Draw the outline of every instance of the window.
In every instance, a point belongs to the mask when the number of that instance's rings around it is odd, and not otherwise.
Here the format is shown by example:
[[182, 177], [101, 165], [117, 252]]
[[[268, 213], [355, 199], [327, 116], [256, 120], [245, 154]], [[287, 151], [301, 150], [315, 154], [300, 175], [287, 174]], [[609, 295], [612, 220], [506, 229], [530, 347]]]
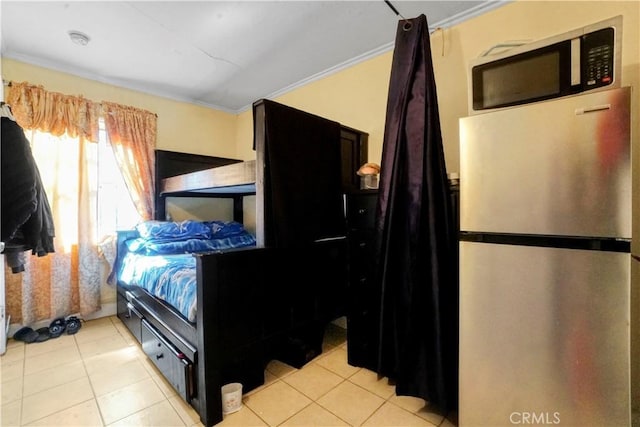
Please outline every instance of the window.
[[[66, 135], [58, 136], [38, 131], [28, 131], [24, 133], [30, 141], [33, 155], [39, 169], [43, 186], [54, 214], [57, 247], [69, 253], [72, 246], [78, 243], [80, 209], [89, 213], [95, 226], [94, 230], [84, 230], [92, 235], [92, 240], [95, 245], [109, 235], [114, 235], [116, 230], [131, 229], [140, 221], [140, 217], [126, 187], [109, 143], [103, 120], [100, 119], [99, 143], [80, 144], [77, 138], [71, 138]], [[79, 188], [87, 185], [89, 200], [84, 202], [80, 194], [85, 192]], [[85, 204], [91, 207], [83, 209], [79, 206]], [[83, 167], [79, 166], [78, 161], [84, 162]]]
[[98, 217], [98, 234], [101, 238], [118, 230], [132, 229], [141, 219], [130, 196], [117, 164], [110, 145], [104, 124], [104, 119], [99, 120], [99, 140], [97, 153], [98, 175], [98, 190], [97, 195]]

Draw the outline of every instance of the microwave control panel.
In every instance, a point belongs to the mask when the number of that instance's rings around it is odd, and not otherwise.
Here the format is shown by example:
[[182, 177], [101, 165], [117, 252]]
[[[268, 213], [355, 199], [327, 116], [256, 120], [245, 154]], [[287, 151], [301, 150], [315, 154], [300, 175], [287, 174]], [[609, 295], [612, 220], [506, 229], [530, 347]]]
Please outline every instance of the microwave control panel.
[[612, 84], [614, 79], [614, 29], [610, 27], [587, 34], [582, 37], [581, 49], [582, 63], [582, 80], [584, 85], [584, 89], [591, 89]]

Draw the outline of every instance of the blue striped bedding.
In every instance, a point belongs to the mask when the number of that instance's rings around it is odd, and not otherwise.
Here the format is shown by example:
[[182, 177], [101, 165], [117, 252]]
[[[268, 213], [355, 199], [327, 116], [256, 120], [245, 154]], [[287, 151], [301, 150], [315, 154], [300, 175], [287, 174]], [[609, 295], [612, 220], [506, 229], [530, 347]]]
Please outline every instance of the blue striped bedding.
[[[136, 227], [141, 237], [127, 241], [128, 252], [123, 259], [118, 279], [122, 284], [139, 286], [166, 302], [175, 308], [192, 323], [196, 322], [197, 302], [196, 262], [193, 253], [202, 253], [256, 245], [255, 238], [245, 230], [239, 223], [215, 221], [201, 222], [192, 221], [172, 222], [149, 221]], [[151, 228], [154, 233], [148, 233]], [[207, 232], [207, 227], [211, 232]]]

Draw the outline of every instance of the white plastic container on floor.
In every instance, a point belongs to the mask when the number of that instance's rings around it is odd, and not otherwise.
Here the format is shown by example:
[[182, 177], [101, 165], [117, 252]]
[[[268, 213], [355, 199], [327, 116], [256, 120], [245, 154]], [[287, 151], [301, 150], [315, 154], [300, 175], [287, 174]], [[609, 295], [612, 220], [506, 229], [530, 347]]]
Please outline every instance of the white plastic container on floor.
[[223, 414], [228, 414], [239, 411], [242, 406], [242, 383], [230, 383], [221, 387], [222, 400], [222, 404]]

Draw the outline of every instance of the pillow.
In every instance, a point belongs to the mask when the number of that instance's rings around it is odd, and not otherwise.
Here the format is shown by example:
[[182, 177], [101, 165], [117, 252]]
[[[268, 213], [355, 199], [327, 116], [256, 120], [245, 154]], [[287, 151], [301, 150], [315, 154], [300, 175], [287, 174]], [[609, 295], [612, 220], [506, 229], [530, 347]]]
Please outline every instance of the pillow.
[[186, 220], [179, 222], [162, 221], [154, 220], [150, 220], [137, 224], [136, 229], [142, 239], [151, 239], [163, 241], [172, 240], [181, 240], [194, 238], [197, 239], [209, 239], [213, 236], [211, 228], [207, 223], [191, 220]]
[[210, 227], [213, 238], [222, 238], [247, 233], [243, 225], [237, 222], [233, 221], [207, 221], [206, 224]]
[[255, 238], [248, 233], [244, 233], [223, 238], [211, 239], [190, 239], [174, 241], [167, 241], [149, 240], [141, 238], [127, 240], [126, 244], [130, 252], [136, 253], [142, 255], [173, 255], [189, 253], [196, 253], [209, 252], [248, 246], [255, 246], [256, 242]]

